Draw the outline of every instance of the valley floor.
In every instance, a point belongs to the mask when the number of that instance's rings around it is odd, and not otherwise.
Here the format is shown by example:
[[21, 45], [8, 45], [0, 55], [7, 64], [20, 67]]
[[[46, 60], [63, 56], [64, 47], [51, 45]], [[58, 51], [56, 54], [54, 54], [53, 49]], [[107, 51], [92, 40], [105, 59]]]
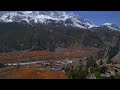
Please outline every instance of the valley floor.
[[73, 65], [74, 67], [78, 65], [76, 64], [79, 64], [79, 60], [81, 59], [83, 60], [90, 56], [91, 55], [96, 55], [98, 51], [98, 49], [94, 48], [64, 48], [64, 49], [53, 52], [45, 51], [30, 51], [26, 53], [22, 56], [20, 58], [18, 62], [19, 62], [20, 66], [19, 68], [16, 68], [17, 64], [17, 58], [20, 53], [16, 52], [8, 53], [4, 54], [0, 54], [0, 61], [2, 64], [3, 62], [6, 67], [2, 68], [0, 68], [0, 78], [3, 79], [68, 79], [68, 75], [67, 77], [65, 70], [64, 72], [64, 67], [65, 69], [67, 65]]

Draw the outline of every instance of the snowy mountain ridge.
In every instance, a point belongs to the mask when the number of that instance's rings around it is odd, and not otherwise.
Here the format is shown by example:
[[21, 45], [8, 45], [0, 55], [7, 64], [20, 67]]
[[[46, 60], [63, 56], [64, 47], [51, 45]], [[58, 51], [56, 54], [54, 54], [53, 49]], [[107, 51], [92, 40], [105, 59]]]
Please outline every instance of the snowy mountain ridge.
[[0, 22], [6, 22], [4, 23], [13, 22], [17, 22], [21, 23], [19, 22], [24, 21], [31, 24], [34, 23], [48, 24], [52, 22], [54, 22], [56, 24], [61, 23], [65, 26], [67, 27], [68, 26], [77, 27], [85, 29], [89, 29], [94, 27], [98, 27], [103, 26], [101, 27], [106, 27], [111, 30], [120, 31], [120, 28], [115, 24], [109, 23], [105, 23], [102, 25], [98, 26], [94, 24], [90, 21], [83, 18], [79, 15], [73, 13], [69, 13], [61, 11], [13, 11], [15, 12], [10, 12], [3, 14], [0, 18]]
[[71, 26], [87, 29], [92, 27], [96, 27], [96, 25], [89, 21], [84, 19], [78, 15], [72, 14], [74, 13], [69, 13], [58, 11], [16, 11], [14, 12], [6, 13], [0, 17], [0, 21], [8, 23], [6, 22], [20, 22], [24, 20], [25, 21], [28, 23], [31, 23], [31, 21], [35, 23], [38, 23], [47, 24], [51, 22], [48, 20], [52, 20], [56, 22], [55, 23], [61, 22], [66, 26]]

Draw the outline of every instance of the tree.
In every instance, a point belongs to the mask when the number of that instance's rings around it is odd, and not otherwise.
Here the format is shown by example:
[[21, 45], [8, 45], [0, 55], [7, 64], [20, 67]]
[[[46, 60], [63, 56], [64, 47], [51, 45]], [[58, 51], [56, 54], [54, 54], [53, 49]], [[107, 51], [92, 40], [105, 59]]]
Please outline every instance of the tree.
[[104, 66], [99, 68], [100, 73], [105, 73], [105, 72], [107, 69], [108, 68]]
[[108, 53], [108, 60], [112, 59], [119, 51], [119, 47], [117, 46], [113, 46], [115, 47], [110, 47]]
[[88, 72], [85, 68], [85, 70], [79, 70], [75, 71], [73, 75], [74, 75], [74, 78], [72, 79], [87, 79]]
[[94, 72], [94, 73], [97, 79], [101, 79], [101, 75], [99, 71], [98, 71]]
[[[87, 79], [88, 71], [87, 69], [79, 69], [73, 70], [73, 69], [69, 67], [69, 70], [67, 66], [66, 73], [69, 79]], [[68, 70], [68, 71], [67, 72], [67, 70]]]
[[99, 67], [91, 67], [90, 72], [91, 70], [91, 74], [92, 73], [99, 71]]
[[102, 59], [101, 61], [100, 59], [100, 65], [104, 64], [103, 63]]
[[107, 62], [107, 64], [113, 63], [113, 61], [108, 59]]
[[99, 50], [98, 55], [98, 59], [102, 59], [104, 56], [105, 50]]
[[93, 57], [94, 56], [89, 56], [91, 57], [87, 58], [87, 65], [86, 66], [87, 68], [92, 67], [96, 64], [96, 62]]
[[0, 63], [0, 68], [4, 68], [6, 66], [2, 63]]
[[74, 72], [68, 71], [66, 73], [69, 79], [74, 79]]
[[80, 58], [79, 63], [79, 69], [82, 70], [83, 66], [84, 66]]

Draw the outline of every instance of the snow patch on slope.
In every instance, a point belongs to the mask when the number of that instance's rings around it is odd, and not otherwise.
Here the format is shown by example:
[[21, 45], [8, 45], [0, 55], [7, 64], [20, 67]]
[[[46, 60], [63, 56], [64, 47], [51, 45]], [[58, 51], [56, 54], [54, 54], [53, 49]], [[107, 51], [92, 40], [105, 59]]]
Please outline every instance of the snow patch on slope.
[[112, 30], [120, 31], [120, 29], [116, 24], [108, 23], [104, 23], [103, 26], [105, 26]]
[[116, 29], [116, 28], [109, 26], [108, 27], [108, 28], [113, 30], [120, 31], [120, 29]]

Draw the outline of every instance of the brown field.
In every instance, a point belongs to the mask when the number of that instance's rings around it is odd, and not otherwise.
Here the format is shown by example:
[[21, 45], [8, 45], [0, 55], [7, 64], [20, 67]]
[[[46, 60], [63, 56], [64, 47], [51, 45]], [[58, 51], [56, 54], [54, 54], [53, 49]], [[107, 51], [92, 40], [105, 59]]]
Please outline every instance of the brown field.
[[6, 71], [2, 72], [1, 71], [0, 78], [1, 79], [67, 79], [67, 74], [66, 76], [65, 72], [59, 71], [53, 71], [43, 70], [39, 70], [35, 68], [21, 68], [17, 69], [10, 69]]
[[[96, 55], [98, 51], [98, 49], [94, 48], [85, 48], [78, 50], [81, 52], [77, 52], [78, 49], [77, 48], [74, 48], [70, 49], [65, 49], [65, 50], [60, 52], [56, 52], [42, 51], [31, 51], [27, 52], [22, 56], [20, 57], [20, 61], [24, 61], [28, 60], [26, 61], [33, 60], [59, 60], [67, 58], [82, 58], [87, 57], [91, 55]], [[6, 63], [9, 62], [17, 62], [15, 61], [19, 58], [17, 58], [19, 54], [18, 53], [16, 54], [11, 54], [1, 55], [0, 53], [0, 62]]]

